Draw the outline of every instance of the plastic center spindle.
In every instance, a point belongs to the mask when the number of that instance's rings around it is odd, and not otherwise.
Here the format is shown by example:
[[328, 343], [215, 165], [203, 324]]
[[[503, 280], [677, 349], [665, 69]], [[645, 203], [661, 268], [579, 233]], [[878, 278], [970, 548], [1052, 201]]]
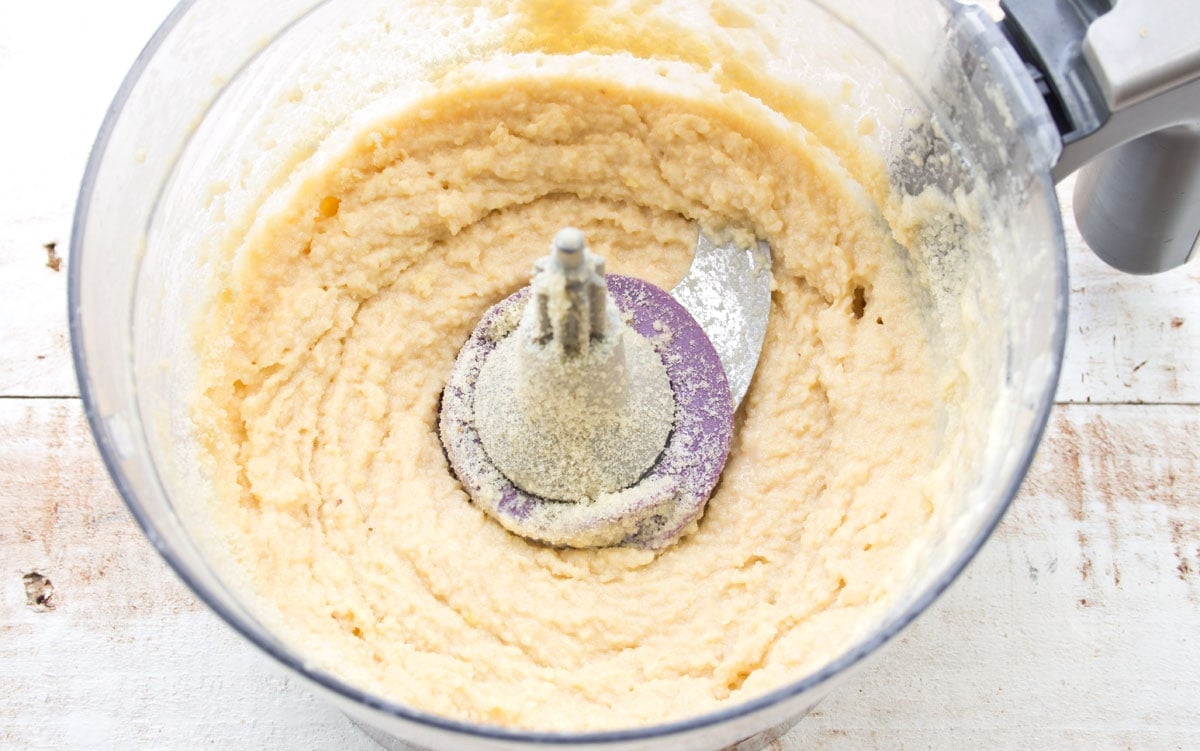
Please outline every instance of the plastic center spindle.
[[702, 328], [683, 305], [655, 285], [630, 277], [604, 274], [604, 260], [588, 251], [582, 232], [567, 228], [556, 235], [550, 255], [535, 262], [531, 285], [489, 308], [459, 353], [442, 396], [438, 430], [450, 465], [472, 501], [512, 533], [548, 545], [581, 548], [623, 545], [657, 549], [673, 543], [699, 519], [722, 470], [731, 443], [733, 402], [720, 357]]
[[632, 486], [652, 466], [665, 446], [674, 421], [675, 403], [665, 366], [651, 343], [628, 327], [609, 298], [602, 259], [588, 251], [582, 232], [568, 227], [555, 236], [550, 257], [538, 261], [532, 281], [532, 296], [515, 333], [499, 343], [480, 371], [475, 398], [476, 427], [485, 450], [497, 468], [518, 487], [531, 494], [558, 501], [582, 502]]

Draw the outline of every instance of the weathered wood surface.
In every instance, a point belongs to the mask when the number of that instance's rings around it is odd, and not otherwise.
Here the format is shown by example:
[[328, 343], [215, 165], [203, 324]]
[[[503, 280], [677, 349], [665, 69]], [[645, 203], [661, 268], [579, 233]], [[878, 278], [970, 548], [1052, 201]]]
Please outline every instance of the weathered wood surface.
[[[934, 608], [780, 744], [780, 748], [939, 747], [1195, 747], [1200, 739], [1200, 572], [1200, 406], [1065, 405], [1057, 410], [1046, 442], [1022, 492], [1004, 522], [962, 578]], [[188, 748], [200, 741], [228, 748], [370, 748], [341, 717], [297, 687], [194, 600], [147, 545], [111, 488], [85, 430], [78, 400], [0, 400], [0, 633], [0, 747]], [[28, 591], [24, 576], [37, 572], [54, 587], [48, 600], [38, 604], [39, 588]]]
[[[75, 0], [0, 4], [0, 277], [4, 286], [0, 299], [3, 345], [0, 352], [0, 396], [74, 395], [78, 393], [70, 361], [65, 298], [66, 255], [74, 203], [86, 159], [108, 105], [139, 50], [174, 4], [166, 0], [124, 0], [119, 9], [109, 4]], [[47, 244], [55, 244], [59, 271], [48, 268]]]
[[1200, 263], [1192, 263], [1181, 269], [1152, 277], [1138, 277], [1116, 273], [1087, 250], [1073, 220], [1071, 193], [1075, 181], [1069, 180], [1058, 190], [1065, 218], [1065, 233], [1070, 249], [1070, 324], [1063, 371], [1056, 397], [1058, 402], [1196, 404], [1200, 401]]
[[[966, 573], [931, 610], [780, 743], [778, 748], [1200, 748], [1200, 441], [1200, 269], [1192, 267], [1148, 280], [1117, 275], [1083, 250], [1067, 211], [1072, 270], [1071, 331], [1058, 406], [1039, 457], [1010, 513]], [[368, 749], [375, 748], [335, 711], [314, 699], [201, 606], [157, 557], [119, 501], [90, 442], [71, 372], [65, 326], [65, 267], [49, 268], [45, 242], [65, 253], [72, 203], [86, 153], [107, 102], [139, 46], [171, 6], [166, 0], [137, 0], [116, 11], [107, 5], [81, 2], [7, 5], [0, 30], [0, 166], [0, 274], [4, 346], [0, 348], [0, 748], [261, 748]]]

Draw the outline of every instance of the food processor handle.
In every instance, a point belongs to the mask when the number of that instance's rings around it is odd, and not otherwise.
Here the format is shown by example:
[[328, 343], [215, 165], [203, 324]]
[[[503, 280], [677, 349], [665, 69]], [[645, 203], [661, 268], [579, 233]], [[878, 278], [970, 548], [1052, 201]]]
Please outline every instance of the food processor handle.
[[1057, 181], [1078, 170], [1074, 203], [1076, 220], [1085, 239], [1098, 256], [1117, 269], [1139, 274], [1157, 273], [1186, 263], [1200, 247], [1200, 3], [1193, 0], [1120, 0], [1114, 5], [1113, 0], [1002, 0], [1002, 29], [1022, 57], [1045, 98], [1063, 137], [1063, 151], [1052, 173]]

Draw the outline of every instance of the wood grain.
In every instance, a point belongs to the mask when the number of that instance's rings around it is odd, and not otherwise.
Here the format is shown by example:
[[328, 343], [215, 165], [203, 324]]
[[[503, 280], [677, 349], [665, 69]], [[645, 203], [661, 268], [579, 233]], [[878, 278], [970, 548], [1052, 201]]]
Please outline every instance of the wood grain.
[[[1071, 405], [1059, 408], [1021, 494], [989, 543], [944, 599], [778, 745], [779, 749], [897, 746], [1026, 748], [1089, 744], [1102, 748], [1190, 746], [1200, 738], [1200, 534], [1200, 407]], [[199, 738], [230, 748], [370, 748], [336, 712], [310, 697], [196, 602], [155, 555], [111, 489], [88, 437], [77, 400], [0, 400], [0, 571], [4, 575], [0, 613], [0, 747], [186, 747]], [[27, 601], [23, 578], [36, 571], [54, 584], [51, 610]]]
[[1060, 406], [1020, 495], [999, 528], [957, 583], [891, 650], [881, 655], [852, 687], [833, 696], [793, 733], [782, 748], [934, 747], [939, 748], [1194, 748], [1200, 739], [1200, 500], [1200, 407]]
[[1069, 331], [1063, 371], [1056, 398], [1061, 403], [1200, 403], [1200, 287], [1200, 264], [1194, 263], [1153, 277], [1138, 277], [1116, 273], [1087, 249], [1073, 219], [1073, 179], [1068, 179], [1059, 189], [1069, 253], [1071, 296], [1069, 314]]
[[[4, 345], [0, 349], [0, 396], [70, 396], [78, 393], [70, 361], [65, 294], [72, 212], [87, 156], [110, 101], [137, 54], [174, 3], [170, 0], [123, 0], [118, 14], [111, 5], [77, 0], [4, 4], [0, 13], [0, 221], [0, 278], [5, 286], [0, 297], [0, 319], [3, 323]], [[47, 244], [53, 243], [62, 260], [57, 270], [48, 267]]]
[[[1062, 187], [1072, 276], [1071, 327], [1057, 407], [1041, 451], [1011, 512], [969, 568], [936, 605], [775, 747], [788, 751], [801, 748], [1200, 748], [1200, 362], [1200, 270], [1195, 266], [1153, 278], [1125, 277], [1107, 268], [1086, 251], [1070, 218], [1070, 183]], [[196, 601], [155, 554], [114, 493], [86, 430], [70, 365], [65, 322], [65, 265], [50, 269], [45, 242], [64, 255], [74, 197], [88, 147], [119, 78], [174, 0], [127, 0], [116, 15], [108, 5], [75, 1], [6, 5], [0, 29], [0, 100], [20, 105], [0, 119], [0, 271], [5, 283], [0, 305], [6, 343], [0, 349], [0, 748], [153, 748], [374, 749], [371, 743], [325, 703], [315, 700]]]
[[[373, 748], [340, 714], [299, 687], [197, 601], [157, 556], [112, 489], [86, 428], [79, 400], [0, 400], [0, 717], [0, 748], [95, 749], [131, 748], [188, 749], [207, 744], [220, 748]], [[25, 578], [35, 572], [48, 582], [53, 594], [41, 607], [27, 598]]]

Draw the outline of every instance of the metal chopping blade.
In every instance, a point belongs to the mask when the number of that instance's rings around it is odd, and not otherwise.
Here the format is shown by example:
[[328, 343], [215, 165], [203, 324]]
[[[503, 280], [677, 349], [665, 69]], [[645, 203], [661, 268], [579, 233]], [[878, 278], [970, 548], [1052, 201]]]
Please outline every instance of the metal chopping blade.
[[758, 363], [769, 317], [771, 290], [771, 249], [765, 241], [759, 241], [747, 249], [732, 243], [720, 245], [700, 231], [692, 265], [682, 280], [671, 290], [671, 294], [693, 317], [708, 336], [718, 353], [729, 384], [734, 410], [741, 403], [747, 391]]

